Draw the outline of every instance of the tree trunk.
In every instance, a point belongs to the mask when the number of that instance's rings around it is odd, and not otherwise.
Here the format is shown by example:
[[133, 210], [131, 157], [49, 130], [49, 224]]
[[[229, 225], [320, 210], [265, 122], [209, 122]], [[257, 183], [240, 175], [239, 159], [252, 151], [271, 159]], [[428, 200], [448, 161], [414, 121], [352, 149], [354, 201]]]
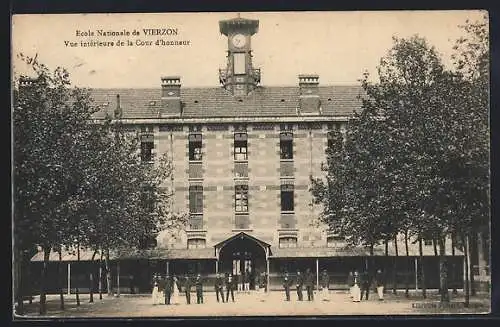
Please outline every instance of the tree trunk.
[[409, 248], [408, 241], [408, 232], [406, 229], [405, 234], [405, 240], [406, 260], [406, 266], [407, 274], [405, 280], [405, 297], [408, 298], [409, 296], [409, 284], [410, 274], [409, 272], [411, 271], [410, 266]]
[[[433, 243], [434, 253], [437, 258], [439, 255], [437, 247], [437, 242], [435, 238], [433, 238], [432, 243]], [[441, 294], [441, 287], [439, 287], [438, 290], [439, 294]]]
[[439, 249], [440, 259], [439, 257], [440, 265], [440, 280], [441, 298], [441, 302], [448, 302], [450, 301], [449, 296], [447, 279], [448, 281], [448, 271], [446, 255], [445, 246], [445, 241], [444, 237], [440, 237], [439, 240]]
[[[385, 264], [383, 268], [384, 268], [384, 275], [388, 270], [388, 264], [387, 264], [389, 260], [389, 253], [388, 249], [389, 241], [388, 239], [385, 239]], [[385, 286], [383, 289], [383, 293], [385, 294], [387, 290], [387, 289]]]
[[[472, 261], [473, 260], [469, 260], [469, 264], [470, 284], [470, 296], [476, 296], [476, 289], [474, 271], [474, 267]], [[470, 234], [467, 239], [469, 240], [469, 251], [472, 251], [471, 244], [473, 243], [477, 245], [475, 234], [478, 233], [475, 231]]]
[[19, 315], [24, 315], [24, 307], [23, 294], [24, 296], [23, 288], [23, 284], [24, 278], [22, 278], [23, 268], [22, 270], [23, 255], [22, 250], [17, 250], [13, 253], [15, 253], [15, 281], [14, 279], [15, 285], [15, 296], [17, 305], [15, 313]]
[[419, 251], [420, 267], [421, 285], [422, 291], [422, 295], [425, 300], [426, 298], [426, 290], [425, 275], [423, 250], [423, 240], [420, 236], [419, 239]]
[[[76, 277], [75, 286], [75, 292], [76, 296], [77, 306], [80, 306], [79, 287], [78, 286], [78, 278], [77, 279]], [[77, 247], [77, 265], [79, 265], [80, 261], [80, 245], [78, 242]], [[76, 276], [78, 277], [78, 272], [77, 272]]]
[[94, 260], [96, 253], [97, 255], [97, 250], [95, 250], [92, 256], [90, 264], [89, 284], [90, 287], [89, 292], [89, 303], [93, 303], [94, 301], [93, 296], [94, 278], [93, 270], [94, 268]]
[[101, 248], [101, 254], [99, 264], [99, 278], [98, 285], [99, 295], [99, 299], [102, 300], [102, 268], [103, 256], [103, 252]]
[[470, 294], [469, 275], [470, 249], [468, 236], [462, 237], [462, 238], [464, 257], [464, 293], [465, 301], [464, 305], [466, 308], [469, 307], [470, 299]]
[[64, 297], [63, 290], [64, 284], [63, 286], [62, 269], [62, 251], [63, 250], [59, 249], [58, 254], [59, 254], [58, 273], [59, 286], [60, 304], [60, 309], [63, 310], [65, 309], [64, 302]]
[[44, 259], [43, 263], [41, 280], [40, 285], [40, 306], [39, 311], [40, 315], [45, 315], [47, 311], [46, 304], [46, 292], [45, 288], [47, 280], [47, 276], [49, 260], [50, 252], [51, 251], [50, 247], [45, 247], [47, 248], [43, 248], [44, 254]]
[[397, 292], [397, 267], [398, 253], [397, 234], [394, 237], [395, 254], [394, 261], [392, 269], [393, 269], [393, 275], [392, 273], [393, 281], [393, 289], [392, 291], [396, 296]]
[[455, 241], [456, 236], [455, 233], [452, 233], [451, 240], [452, 245], [451, 251], [452, 257], [451, 272], [450, 272], [452, 284], [452, 293], [453, 295], [457, 295], [456, 278], [457, 274], [456, 273], [455, 252], [456, 240]]
[[113, 295], [112, 288], [112, 281], [111, 268], [109, 260], [109, 249], [106, 249], [105, 259], [106, 269], [107, 288], [107, 294], [108, 296], [112, 296]]

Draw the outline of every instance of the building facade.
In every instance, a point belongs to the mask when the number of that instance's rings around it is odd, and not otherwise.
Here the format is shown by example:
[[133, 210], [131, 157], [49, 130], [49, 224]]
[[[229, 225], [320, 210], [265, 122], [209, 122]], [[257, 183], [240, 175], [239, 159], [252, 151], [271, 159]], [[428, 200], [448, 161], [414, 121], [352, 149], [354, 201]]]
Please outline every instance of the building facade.
[[[271, 289], [281, 288], [281, 273], [309, 269], [314, 273], [327, 269], [333, 288], [346, 288], [348, 270], [367, 268], [369, 254], [367, 249], [348, 247], [345, 242], [317, 220], [323, 208], [313, 203], [310, 178], [323, 176], [321, 165], [325, 162], [330, 130], [344, 130], [350, 115], [361, 107], [361, 86], [322, 86], [317, 74], [298, 74], [296, 86], [260, 86], [261, 71], [253, 65], [252, 39], [259, 29], [259, 21], [239, 17], [219, 22], [220, 33], [227, 38], [227, 66], [219, 70], [219, 85], [212, 88], [187, 88], [182, 86], [182, 76], [161, 76], [161, 85], [155, 89], [94, 89], [92, 96], [101, 109], [94, 118], [101, 119], [110, 114], [141, 134], [141, 159], [148, 164], [167, 152], [173, 165], [173, 177], [164, 185], [172, 190], [174, 211], [189, 213], [189, 220], [185, 230], [160, 233], [150, 249], [133, 251], [113, 258], [113, 273], [125, 293], [132, 279], [139, 292], [149, 290], [153, 272], [176, 274], [199, 272], [211, 279], [216, 272], [239, 274], [247, 270], [254, 276], [266, 273]], [[409, 255], [402, 254], [405, 240], [401, 240], [399, 258], [396, 248], [391, 244], [387, 258], [383, 246], [375, 248], [377, 267], [397, 266], [396, 283], [401, 286], [408, 282], [415, 288], [419, 287], [418, 264], [418, 245], [412, 244]], [[428, 287], [437, 287], [439, 266], [431, 244], [426, 242], [424, 249]], [[462, 255], [457, 249], [456, 256], [450, 259], [458, 272], [451, 281], [462, 281]], [[82, 263], [71, 263], [78, 266], [83, 274]], [[451, 244], [446, 253], [451, 253]]]

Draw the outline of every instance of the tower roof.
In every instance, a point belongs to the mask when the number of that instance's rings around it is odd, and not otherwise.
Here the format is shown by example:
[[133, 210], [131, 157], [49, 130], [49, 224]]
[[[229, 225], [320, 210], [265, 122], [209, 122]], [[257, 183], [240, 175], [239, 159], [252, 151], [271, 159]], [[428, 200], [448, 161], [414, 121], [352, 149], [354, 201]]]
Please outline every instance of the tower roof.
[[223, 20], [219, 22], [220, 32], [221, 33], [226, 36], [233, 31], [246, 31], [252, 35], [258, 32], [259, 24], [259, 20], [257, 20], [242, 18], [238, 16], [238, 17], [231, 19], [227, 20]]

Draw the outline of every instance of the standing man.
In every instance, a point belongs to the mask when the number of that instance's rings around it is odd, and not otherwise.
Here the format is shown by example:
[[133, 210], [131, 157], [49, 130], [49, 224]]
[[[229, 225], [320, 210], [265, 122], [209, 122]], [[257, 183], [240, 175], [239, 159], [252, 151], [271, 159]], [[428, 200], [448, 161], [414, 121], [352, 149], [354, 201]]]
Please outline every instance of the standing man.
[[296, 288], [298, 297], [298, 301], [302, 301], [303, 300], [303, 296], [302, 292], [304, 281], [303, 277], [301, 274], [300, 270], [297, 271], [296, 282]]
[[226, 297], [226, 303], [227, 303], [229, 298], [229, 294], [231, 294], [232, 302], [235, 302], [234, 297], [234, 287], [235, 281], [231, 273], [229, 273], [229, 274], [226, 281], [226, 286], [227, 290]]
[[366, 295], [365, 299], [368, 300], [369, 294], [370, 283], [371, 281], [370, 275], [366, 269], [361, 275], [361, 299], [363, 299], [363, 295]]
[[322, 293], [323, 301], [327, 301], [328, 299], [329, 281], [329, 276], [326, 269], [325, 268], [322, 272], [321, 277], [321, 281]]
[[186, 299], [186, 303], [189, 304], [190, 304], [190, 299], [192, 283], [190, 279], [188, 274], [185, 275], [184, 283], [184, 287]]
[[352, 301], [355, 302], [360, 302], [361, 298], [361, 294], [359, 284], [360, 280], [358, 272], [355, 269], [353, 276], [352, 296]]
[[171, 296], [173, 289], [173, 282], [169, 275], [167, 274], [165, 277], [164, 295], [165, 299], [165, 303], [166, 305], [170, 305]]
[[379, 301], [383, 301], [384, 299], [384, 285], [385, 283], [384, 278], [384, 274], [383, 274], [381, 269], [378, 269], [376, 273], [375, 280], [377, 290]]
[[249, 293], [250, 287], [250, 281], [251, 275], [249, 270], [248, 267], [245, 271], [243, 278], [244, 278], [244, 291], [247, 293]]
[[308, 299], [308, 301], [313, 301], [314, 299], [313, 291], [314, 277], [312, 273], [309, 268], [307, 268], [306, 273], [305, 279], [305, 283]]
[[221, 277], [219, 273], [216, 274], [215, 283], [215, 290], [216, 294], [217, 302], [220, 302], [219, 298], [219, 294], [221, 298], [223, 303], [224, 303], [224, 298], [223, 287], [224, 281], [222, 277]]
[[347, 284], [348, 288], [349, 296], [351, 299], [353, 296], [353, 292], [354, 280], [354, 276], [352, 271], [353, 270], [349, 271], [347, 279]]
[[260, 288], [260, 274], [258, 270], [255, 270], [254, 273], [254, 286], [256, 291], [258, 292]]
[[201, 274], [198, 274], [195, 283], [197, 299], [197, 304], [203, 304], [203, 282], [201, 276]]
[[164, 278], [160, 275], [159, 276], [159, 285], [158, 289], [159, 291], [159, 295], [158, 304], [161, 304], [165, 297], [165, 290], [166, 282]]
[[283, 285], [285, 292], [286, 297], [286, 301], [290, 301], [290, 287], [292, 282], [287, 271], [285, 271], [285, 274], [283, 280]]

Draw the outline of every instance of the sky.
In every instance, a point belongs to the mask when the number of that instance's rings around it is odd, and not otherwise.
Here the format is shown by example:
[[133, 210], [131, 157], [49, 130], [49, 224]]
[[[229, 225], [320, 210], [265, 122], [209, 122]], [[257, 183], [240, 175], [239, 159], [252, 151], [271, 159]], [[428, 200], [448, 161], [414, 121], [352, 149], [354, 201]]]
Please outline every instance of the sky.
[[[59, 66], [68, 69], [73, 85], [95, 88], [160, 87], [160, 76], [179, 75], [183, 86], [195, 87], [218, 86], [218, 69], [226, 66], [227, 37], [219, 33], [218, 21], [237, 17], [237, 13], [162, 13], [142, 14], [59, 14], [15, 15], [12, 20], [12, 48], [14, 73], [24, 73], [26, 68], [14, 57], [19, 53], [37, 57], [38, 61], [53, 69]], [[259, 19], [259, 32], [252, 37], [253, 63], [255, 68], [261, 68], [261, 85], [297, 85], [299, 74], [315, 73], [319, 75], [320, 85], [356, 84], [365, 69], [375, 78], [377, 64], [392, 46], [392, 36], [407, 37], [417, 34], [423, 37], [437, 49], [446, 65], [451, 65], [450, 58], [454, 41], [464, 33], [458, 26], [465, 23], [467, 19], [474, 21], [483, 19], [484, 11], [456, 11], [291, 12], [273, 12], [241, 13], [241, 18]], [[68, 47], [64, 41], [76, 42], [94, 40], [112, 42], [130, 40], [135, 46], [90, 47]], [[139, 31], [141, 35], [120, 37], [77, 36], [77, 31], [92, 31], [96, 33], [98, 29], [117, 31]], [[154, 42], [158, 39], [169, 40], [189, 40], [189, 45], [180, 46], [136, 46], [137, 40]], [[141, 31], [148, 28], [177, 29], [178, 35], [148, 36]]]

